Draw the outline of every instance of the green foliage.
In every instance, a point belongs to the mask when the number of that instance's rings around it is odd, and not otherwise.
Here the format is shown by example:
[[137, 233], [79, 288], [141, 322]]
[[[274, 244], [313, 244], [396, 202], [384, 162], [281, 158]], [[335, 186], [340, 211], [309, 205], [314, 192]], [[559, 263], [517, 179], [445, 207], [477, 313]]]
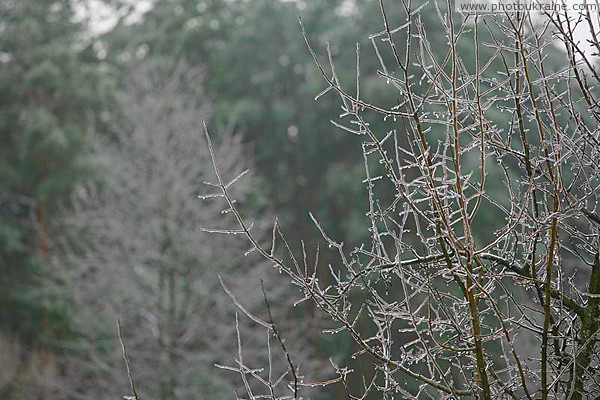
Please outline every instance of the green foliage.
[[42, 342], [49, 336], [63, 337], [67, 328], [68, 293], [48, 289], [47, 284], [54, 278], [47, 263], [52, 256], [52, 230], [59, 205], [68, 205], [69, 194], [77, 183], [92, 173], [88, 134], [101, 110], [105, 109], [114, 89], [113, 80], [89, 50], [82, 36], [82, 26], [75, 22], [72, 1], [50, 1], [20, 0], [0, 2], [0, 14], [2, 18], [0, 41], [0, 172], [0, 267], [3, 272], [0, 284], [1, 328], [16, 332], [29, 343]]

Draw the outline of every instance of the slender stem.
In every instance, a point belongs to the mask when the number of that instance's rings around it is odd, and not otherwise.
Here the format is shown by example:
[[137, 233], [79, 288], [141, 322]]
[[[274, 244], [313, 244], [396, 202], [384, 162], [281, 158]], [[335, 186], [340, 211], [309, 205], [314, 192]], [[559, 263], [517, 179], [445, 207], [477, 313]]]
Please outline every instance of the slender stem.
[[138, 394], [135, 386], [131, 367], [129, 359], [127, 355], [126, 348], [122, 335], [121, 325], [119, 319], [116, 320], [119, 341], [120, 341], [122, 351], [122, 355], [125, 363], [127, 375], [129, 380], [131, 390], [135, 400], [141, 400], [141, 398]]
[[600, 327], [600, 253], [595, 255], [595, 261], [593, 267], [588, 286], [588, 302], [581, 323], [581, 328], [578, 339], [579, 347], [575, 361], [576, 365], [574, 369], [574, 392], [571, 398], [573, 400], [579, 400], [583, 399], [586, 392], [584, 386], [586, 374], [590, 374], [589, 370], [597, 339], [596, 340]]

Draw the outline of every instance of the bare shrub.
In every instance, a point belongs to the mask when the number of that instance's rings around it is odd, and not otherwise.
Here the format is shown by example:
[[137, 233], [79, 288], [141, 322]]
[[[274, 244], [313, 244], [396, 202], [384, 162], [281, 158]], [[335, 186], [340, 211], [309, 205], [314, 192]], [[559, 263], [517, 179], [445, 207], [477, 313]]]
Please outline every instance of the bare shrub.
[[[458, 15], [452, 3], [435, 2], [425, 6], [403, 0], [390, 12], [380, 0], [383, 30], [370, 36], [373, 47], [368, 54], [381, 61], [377, 73], [399, 100], [394, 106], [374, 105], [360, 92], [360, 58], [366, 53], [356, 46], [356, 82], [339, 82], [329, 45], [325, 63], [304, 35], [309, 49], [325, 81], [323, 94], [340, 96], [341, 114], [332, 125], [361, 138], [366, 187], [369, 242], [348, 250], [320, 227], [317, 216], [310, 215], [328, 247], [338, 252], [340, 260], [329, 267], [318, 264], [319, 249], [293, 252], [277, 222], [268, 243], [253, 235], [230, 190], [240, 181], [219, 168], [221, 161], [207, 137], [217, 177], [211, 184], [216, 199], [222, 198], [240, 227], [230, 231], [245, 235], [257, 252], [301, 289], [297, 302], [308, 301], [331, 320], [333, 334], [349, 336], [356, 346], [354, 357], [373, 368], [361, 377], [334, 362], [335, 377], [323, 382], [311, 382], [296, 372], [293, 352], [281, 350], [290, 362], [280, 374], [260, 369], [245, 359], [241, 345], [233, 369], [239, 373], [246, 390], [236, 398], [300, 398], [306, 385], [343, 384], [349, 398], [438, 398], [591, 399], [600, 396], [598, 333], [600, 329], [600, 242], [599, 238], [600, 152], [597, 53], [586, 51], [573, 35], [576, 24], [597, 24], [597, 15], [582, 14], [578, 22], [569, 14], [548, 14], [538, 19], [523, 13], [490, 16]], [[446, 37], [429, 37], [422, 13], [437, 13]], [[249, 315], [280, 341], [280, 336], [271, 321]], [[445, 41], [449, 47], [440, 55], [433, 50], [432, 41]], [[562, 45], [561, 60], [549, 59], [557, 43]], [[388, 130], [371, 129], [381, 118], [387, 121]], [[590, 44], [600, 52], [595, 33]]]

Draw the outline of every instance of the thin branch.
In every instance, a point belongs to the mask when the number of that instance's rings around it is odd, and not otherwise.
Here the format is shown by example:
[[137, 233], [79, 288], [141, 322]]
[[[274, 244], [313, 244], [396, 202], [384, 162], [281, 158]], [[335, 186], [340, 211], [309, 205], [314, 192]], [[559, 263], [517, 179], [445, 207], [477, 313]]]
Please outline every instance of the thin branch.
[[124, 341], [122, 335], [120, 320], [118, 319], [116, 320], [118, 336], [120, 343], [122, 351], [122, 355], [125, 363], [127, 375], [129, 380], [131, 390], [133, 394], [133, 397], [129, 396], [125, 396], [126, 399], [135, 400], [141, 400], [141, 398], [138, 394], [135, 386], [130, 363], [129, 358], [128, 358]]

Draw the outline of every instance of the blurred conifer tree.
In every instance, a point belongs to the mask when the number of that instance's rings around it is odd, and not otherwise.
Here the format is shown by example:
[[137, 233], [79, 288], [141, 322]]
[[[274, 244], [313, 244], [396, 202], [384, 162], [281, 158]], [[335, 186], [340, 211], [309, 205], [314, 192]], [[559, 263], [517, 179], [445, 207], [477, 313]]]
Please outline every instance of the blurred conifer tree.
[[[18, 336], [25, 348], [33, 349], [42, 359], [43, 369], [52, 369], [50, 338], [60, 338], [68, 334], [68, 295], [64, 292], [50, 289], [43, 283], [54, 278], [48, 264], [53, 256], [53, 222], [59, 207], [68, 204], [68, 195], [79, 181], [92, 172], [88, 134], [99, 118], [114, 90], [111, 75], [98, 59], [83, 35], [82, 25], [74, 21], [73, 1], [8, 0], [0, 2], [0, 171], [0, 300], [0, 328], [8, 334]], [[20, 384], [16, 381], [3, 391], [8, 396]]]

